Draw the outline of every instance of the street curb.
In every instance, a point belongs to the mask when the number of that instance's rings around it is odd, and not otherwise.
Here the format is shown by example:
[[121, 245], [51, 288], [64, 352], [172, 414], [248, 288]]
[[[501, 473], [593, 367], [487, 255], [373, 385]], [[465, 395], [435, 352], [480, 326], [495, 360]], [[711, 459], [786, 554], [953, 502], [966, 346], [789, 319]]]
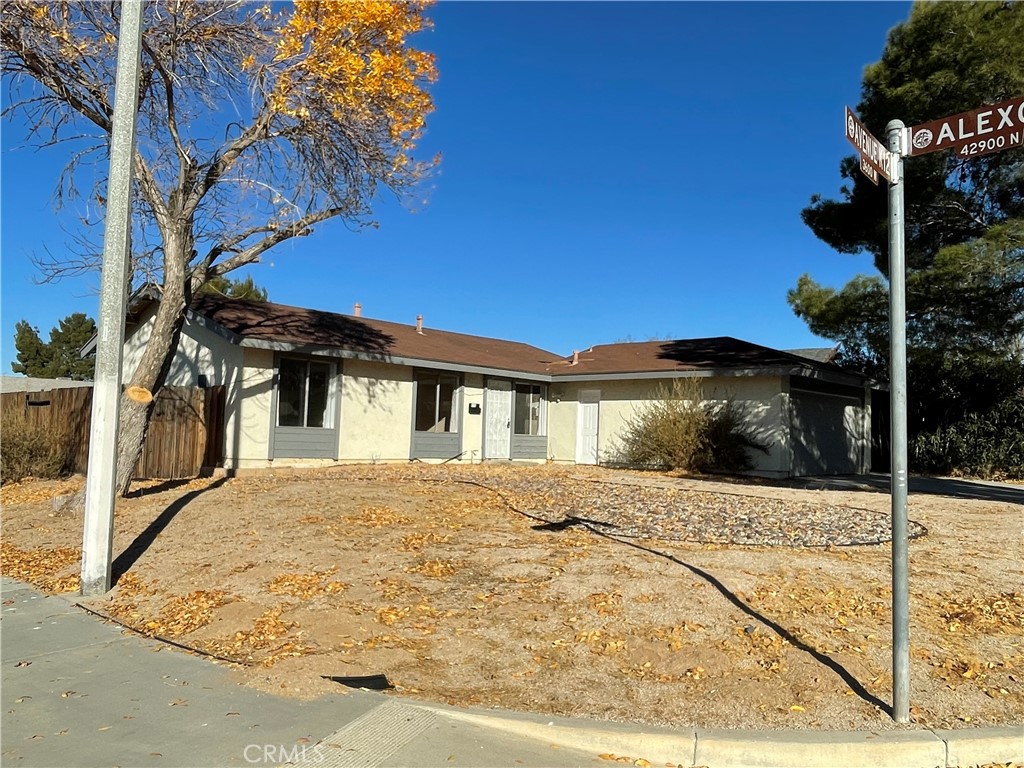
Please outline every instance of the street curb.
[[961, 766], [983, 764], [987, 762], [1024, 764], [1024, 725], [960, 730], [936, 730], [936, 735], [945, 742], [947, 749], [946, 766]]
[[992, 763], [1024, 764], [1024, 725], [958, 730], [904, 730], [860, 732], [735, 729], [677, 729], [653, 727], [594, 721], [582, 726], [579, 721], [511, 712], [491, 713], [414, 704], [452, 719], [583, 752], [646, 760], [655, 766], [669, 763], [685, 768], [833, 768], [838, 765], [866, 768], [956, 768]]
[[946, 765], [946, 746], [932, 731], [846, 732], [812, 731], [778, 731], [718, 730], [698, 730], [695, 764], [715, 768], [747, 766], [763, 768], [828, 768], [832, 766], [857, 766], [861, 768], [935, 768]]
[[580, 722], [558, 717], [546, 717], [542, 719], [526, 713], [506, 712], [496, 715], [481, 712], [416, 704], [449, 718], [558, 746], [562, 748], [598, 754], [608, 754], [636, 759], [643, 758], [655, 765], [670, 763], [688, 768], [693, 765], [697, 743], [696, 730], [645, 727], [638, 731], [637, 725], [593, 721], [588, 725], [581, 726]]

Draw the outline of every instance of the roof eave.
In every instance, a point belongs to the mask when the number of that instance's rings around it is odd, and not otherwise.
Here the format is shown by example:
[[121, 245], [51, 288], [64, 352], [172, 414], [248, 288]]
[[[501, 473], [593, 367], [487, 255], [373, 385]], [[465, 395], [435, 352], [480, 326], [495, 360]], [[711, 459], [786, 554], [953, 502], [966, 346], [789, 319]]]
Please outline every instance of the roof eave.
[[549, 383], [552, 379], [551, 375], [504, 368], [473, 365], [446, 361], [378, 353], [362, 352], [345, 348], [308, 344], [302, 344], [243, 338], [239, 345], [244, 348], [269, 350], [276, 352], [315, 355], [343, 359], [348, 359], [408, 366], [466, 373], [474, 373], [491, 376]]
[[831, 383], [878, 387], [878, 382], [863, 375], [838, 371], [826, 371], [812, 367], [798, 366], [767, 366], [763, 367], [685, 369], [646, 371], [568, 374], [558, 373], [551, 376], [553, 382], [577, 382], [664, 379], [683, 378], [743, 377], [802, 375]]
[[[151, 283], [145, 283], [129, 297], [125, 316], [129, 316], [135, 312], [146, 302], [159, 300], [159, 291], [155, 285]], [[95, 351], [98, 344], [98, 329], [79, 350], [79, 357], [84, 358], [91, 354]], [[100, 320], [102, 323], [102, 316]]]

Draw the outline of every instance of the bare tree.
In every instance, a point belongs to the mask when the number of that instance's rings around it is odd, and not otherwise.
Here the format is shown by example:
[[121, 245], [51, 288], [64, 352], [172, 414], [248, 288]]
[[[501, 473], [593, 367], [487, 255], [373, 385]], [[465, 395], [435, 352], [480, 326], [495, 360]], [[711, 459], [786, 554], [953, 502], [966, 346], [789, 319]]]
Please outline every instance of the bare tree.
[[[159, 286], [161, 295], [150, 339], [129, 385], [156, 393], [165, 382], [192, 295], [208, 280], [255, 261], [280, 242], [309, 234], [319, 223], [338, 217], [356, 225], [367, 224], [372, 198], [381, 187], [403, 195], [437, 162], [419, 163], [411, 157], [433, 103], [425, 87], [437, 77], [433, 56], [410, 47], [408, 37], [430, 26], [424, 12], [429, 0], [406, 2], [320, 2], [300, 0], [283, 12], [238, 0], [161, 0], [145, 4], [135, 175], [134, 267]], [[28, 140], [37, 145], [69, 144], [69, 160], [59, 182], [59, 198], [83, 198], [92, 210], [102, 213], [106, 180], [101, 177], [86, 191], [75, 186], [84, 168], [102, 175], [110, 136], [120, 3], [114, 2], [39, 2], [17, 0], [5, 4], [0, 28], [3, 74], [9, 97], [4, 117], [18, 112], [28, 127]], [[144, 441], [152, 405], [122, 397], [117, 482], [125, 494]], [[46, 279], [54, 279], [96, 264], [95, 254], [80, 253], [68, 261], [41, 262]]]

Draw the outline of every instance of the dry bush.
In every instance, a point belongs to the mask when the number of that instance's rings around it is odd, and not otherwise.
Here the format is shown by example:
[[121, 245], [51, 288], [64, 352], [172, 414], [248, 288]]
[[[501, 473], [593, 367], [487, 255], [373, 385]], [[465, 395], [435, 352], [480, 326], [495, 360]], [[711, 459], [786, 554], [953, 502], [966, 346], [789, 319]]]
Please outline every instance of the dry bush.
[[703, 449], [704, 438], [708, 425], [708, 414], [703, 405], [703, 388], [699, 379], [674, 379], [670, 385], [659, 384], [651, 401], [640, 407], [626, 424], [619, 438], [617, 462], [636, 467], [679, 468], [690, 469]]
[[746, 425], [746, 412], [742, 407], [730, 399], [722, 403], [707, 404], [708, 420], [704, 443], [704, 452], [698, 458], [696, 469], [703, 470], [744, 471], [754, 467], [749, 450], [755, 450], [767, 454], [769, 450], [767, 445], [758, 441]]
[[67, 430], [30, 426], [22, 418], [5, 414], [0, 425], [0, 482], [5, 483], [17, 482], [28, 477], [52, 479], [68, 476], [74, 472], [76, 447]]
[[747, 448], [767, 452], [767, 447], [755, 440], [744, 426], [744, 410], [731, 400], [720, 403], [706, 403], [701, 381], [695, 378], [673, 379], [670, 385], [659, 384], [652, 400], [639, 407], [620, 434], [615, 450], [615, 463], [633, 467], [698, 471], [718, 470], [739, 471], [749, 469], [753, 466]]

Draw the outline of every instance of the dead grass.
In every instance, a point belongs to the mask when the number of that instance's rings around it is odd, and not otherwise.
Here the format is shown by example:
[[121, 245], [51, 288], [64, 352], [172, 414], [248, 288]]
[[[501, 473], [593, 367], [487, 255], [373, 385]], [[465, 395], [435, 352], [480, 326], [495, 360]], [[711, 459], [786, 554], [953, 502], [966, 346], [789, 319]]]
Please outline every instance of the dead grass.
[[[336, 691], [322, 676], [387, 674], [402, 694], [438, 701], [670, 725], [852, 729], [894, 727], [881, 707], [891, 697], [888, 546], [798, 549], [612, 540], [577, 526], [544, 530], [510, 508], [544, 509], [545, 499], [521, 488], [502, 496], [455, 480], [462, 475], [486, 485], [512, 473], [549, 484], [553, 476], [583, 510], [600, 471], [487, 466], [459, 476], [450, 467], [348, 467], [328, 472], [234, 479], [195, 497], [162, 529], [110, 595], [87, 604], [132, 626], [240, 662], [240, 680], [263, 689], [305, 697]], [[912, 711], [917, 724], [940, 727], [1019, 723], [1024, 717], [1024, 605], [1019, 506], [912, 495], [910, 516], [927, 527], [928, 535], [911, 543]], [[70, 485], [40, 482], [4, 487], [3, 572], [53, 591], [77, 588], [80, 520], [53, 515], [49, 497]], [[118, 502], [114, 552], [123, 552], [176, 498], [212, 483], [207, 480]], [[889, 497], [879, 494], [833, 493], [749, 486], [741, 491], [800, 503], [847, 504], [885, 511]], [[703, 494], [738, 491], [735, 484], [693, 483]]]

